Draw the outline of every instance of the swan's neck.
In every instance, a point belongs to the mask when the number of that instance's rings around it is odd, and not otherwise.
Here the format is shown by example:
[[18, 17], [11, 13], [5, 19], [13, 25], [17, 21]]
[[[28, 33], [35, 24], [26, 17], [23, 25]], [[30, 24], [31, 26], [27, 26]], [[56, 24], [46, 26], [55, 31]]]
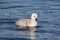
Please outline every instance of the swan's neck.
[[36, 26], [37, 25], [37, 21], [32, 19], [31, 20], [31, 24], [32, 26]]
[[36, 21], [35, 18], [31, 18], [31, 21]]

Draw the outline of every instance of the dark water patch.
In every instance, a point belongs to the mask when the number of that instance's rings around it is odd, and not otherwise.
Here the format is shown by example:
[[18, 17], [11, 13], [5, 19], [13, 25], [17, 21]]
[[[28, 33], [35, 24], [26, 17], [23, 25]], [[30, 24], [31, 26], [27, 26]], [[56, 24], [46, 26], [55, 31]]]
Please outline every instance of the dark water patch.
[[60, 10], [60, 8], [51, 8], [53, 9], [48, 9], [51, 10]]
[[41, 2], [39, 1], [44, 2], [59, 2], [60, 0], [34, 0], [32, 1]]
[[53, 37], [51, 38], [38, 38], [41, 40], [58, 40], [58, 39]]
[[60, 26], [60, 24], [54, 24], [59, 26]]
[[48, 38], [38, 38], [41, 40], [48, 40]]
[[35, 27], [37, 28], [43, 28], [43, 26], [42, 25], [38, 25], [38, 26]]
[[13, 3], [20, 3], [20, 1], [10, 1], [6, 0], [8, 1], [0, 2], [0, 4], [4, 4]]
[[9, 2], [7, 2], [0, 2], [0, 4], [5, 4]]
[[4, 23], [9, 24], [15, 24], [15, 22], [10, 21], [8, 22], [0, 22], [0, 24], [6, 24]]
[[49, 21], [38, 21], [41, 23], [49, 23]]
[[14, 2], [10, 2], [6, 1], [7, 2], [0, 2], [0, 4], [5, 4], [12, 3]]
[[16, 20], [14, 19], [0, 19], [0, 23], [15, 23]]
[[50, 21], [46, 21], [42, 20], [44, 21], [39, 21], [39, 23], [48, 24], [54, 24], [54, 23]]
[[52, 27], [56, 28], [60, 28], [60, 24], [56, 23], [53, 25], [56, 25]]
[[49, 13], [47, 14], [52, 13], [50, 14], [55, 13], [57, 13], [51, 10], [48, 11], [43, 12], [45, 13]]
[[5, 19], [0, 19], [1, 20], [18, 20], [16, 19], [12, 19], [9, 18]]
[[57, 6], [56, 7], [59, 6], [60, 6], [60, 3], [56, 3], [49, 6], [55, 6], [53, 7]]
[[42, 10], [39, 8], [34, 8], [31, 10]]
[[56, 31], [52, 30], [48, 31], [49, 30], [39, 30], [35, 32], [45, 33], [49, 33], [58, 34], [60, 35], [60, 31]]
[[29, 6], [23, 6], [17, 5], [19, 6], [13, 6], [4, 8], [0, 8], [1, 9], [6, 9], [17, 8], [24, 8]]
[[31, 39], [25, 38], [0, 38], [0, 40], [29, 40]]

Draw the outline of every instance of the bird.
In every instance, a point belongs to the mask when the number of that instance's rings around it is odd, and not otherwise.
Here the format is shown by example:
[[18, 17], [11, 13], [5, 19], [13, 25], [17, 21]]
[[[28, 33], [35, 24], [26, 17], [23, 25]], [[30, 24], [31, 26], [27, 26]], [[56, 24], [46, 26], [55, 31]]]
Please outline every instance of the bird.
[[27, 28], [36, 27], [37, 25], [37, 18], [38, 14], [36, 13], [32, 13], [31, 18], [32, 19], [20, 19], [15, 22], [16, 25], [21, 28]]

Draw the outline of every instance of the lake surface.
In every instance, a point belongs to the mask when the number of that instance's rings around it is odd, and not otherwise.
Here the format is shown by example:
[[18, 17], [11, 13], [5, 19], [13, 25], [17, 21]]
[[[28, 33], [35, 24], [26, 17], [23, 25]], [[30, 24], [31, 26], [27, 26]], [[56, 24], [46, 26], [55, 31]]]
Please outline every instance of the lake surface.
[[[60, 40], [60, 0], [4, 0], [6, 1], [1, 1], [0, 4], [0, 40]], [[23, 29], [19, 28], [15, 25], [15, 21], [19, 19], [25, 19], [23, 18], [28, 19], [30, 19], [32, 13], [37, 13], [38, 15], [38, 19], [37, 23], [38, 21], [38, 25], [35, 29], [34, 27], [33, 30]]]

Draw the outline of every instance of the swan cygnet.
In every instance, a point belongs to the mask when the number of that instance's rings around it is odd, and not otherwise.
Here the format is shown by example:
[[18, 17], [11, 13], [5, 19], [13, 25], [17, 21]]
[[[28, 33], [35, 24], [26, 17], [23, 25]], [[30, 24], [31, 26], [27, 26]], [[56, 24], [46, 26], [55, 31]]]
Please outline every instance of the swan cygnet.
[[21, 28], [26, 28], [27, 27], [28, 28], [34, 26], [36, 27], [37, 25], [37, 15], [38, 17], [37, 13], [33, 13], [31, 16], [31, 19], [23, 19], [17, 20], [15, 24]]

